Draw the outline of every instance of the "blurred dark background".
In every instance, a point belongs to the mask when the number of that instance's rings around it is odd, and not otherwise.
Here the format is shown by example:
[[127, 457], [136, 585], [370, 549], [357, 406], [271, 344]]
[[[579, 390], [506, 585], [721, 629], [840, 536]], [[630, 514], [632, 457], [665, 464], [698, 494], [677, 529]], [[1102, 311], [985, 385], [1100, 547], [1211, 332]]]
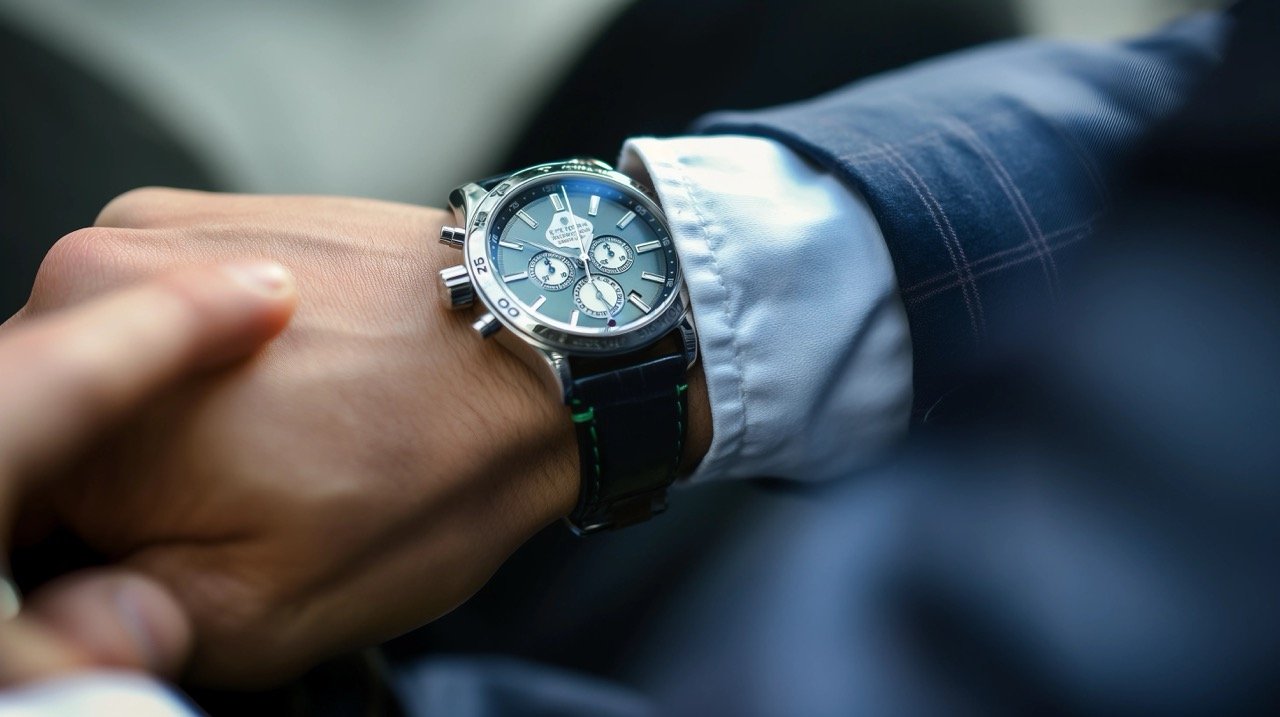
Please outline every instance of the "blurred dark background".
[[452, 185], [504, 169], [576, 154], [613, 158], [627, 135], [679, 133], [694, 118], [711, 109], [759, 107], [808, 97], [872, 73], [966, 46], [1026, 33], [1097, 37], [1140, 31], [1186, 9], [1191, 0], [1087, 0], [866, 0], [551, 0], [539, 2], [404, 0], [260, 3], [139, 0], [0, 0], [0, 313], [7, 317], [23, 304], [40, 259], [57, 237], [90, 223], [109, 198], [136, 186], [163, 185], [231, 191], [337, 193], [440, 205]]

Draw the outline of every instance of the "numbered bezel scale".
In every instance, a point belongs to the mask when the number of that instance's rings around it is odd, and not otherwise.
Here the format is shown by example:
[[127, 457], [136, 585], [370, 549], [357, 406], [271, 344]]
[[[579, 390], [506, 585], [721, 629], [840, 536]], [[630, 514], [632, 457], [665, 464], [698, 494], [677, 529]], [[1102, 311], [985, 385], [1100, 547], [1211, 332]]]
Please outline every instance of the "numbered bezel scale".
[[[496, 217], [510, 196], [518, 196], [535, 183], [589, 179], [611, 183], [629, 195], [655, 219], [654, 228], [665, 247], [670, 247], [670, 232], [656, 203], [645, 188], [625, 175], [592, 160], [572, 160], [532, 167], [510, 176], [486, 195], [477, 205], [465, 207], [468, 220], [464, 249], [465, 265], [475, 287], [477, 298], [505, 327], [541, 348], [573, 354], [611, 355], [630, 352], [651, 344], [677, 327], [687, 315], [688, 298], [682, 279], [681, 269], [672, 252], [671, 261], [675, 262], [675, 289], [641, 321], [619, 328], [572, 327], [550, 323], [522, 304], [495, 273], [488, 251], [489, 236]], [[451, 200], [459, 210], [466, 197], [459, 197]]]

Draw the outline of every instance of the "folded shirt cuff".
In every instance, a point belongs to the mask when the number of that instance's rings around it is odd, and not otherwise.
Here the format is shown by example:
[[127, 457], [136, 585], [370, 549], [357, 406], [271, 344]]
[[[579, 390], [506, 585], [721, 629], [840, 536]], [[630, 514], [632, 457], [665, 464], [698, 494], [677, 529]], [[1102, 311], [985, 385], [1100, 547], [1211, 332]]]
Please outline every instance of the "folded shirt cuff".
[[689, 290], [712, 413], [713, 441], [691, 482], [763, 476], [819, 480], [845, 474], [870, 461], [907, 432], [911, 401], [911, 353], [905, 313], [899, 296], [891, 260], [878, 224], [862, 196], [773, 140], [736, 135], [664, 139], [636, 138], [624, 144], [619, 169], [644, 180], [658, 195], [667, 216]]

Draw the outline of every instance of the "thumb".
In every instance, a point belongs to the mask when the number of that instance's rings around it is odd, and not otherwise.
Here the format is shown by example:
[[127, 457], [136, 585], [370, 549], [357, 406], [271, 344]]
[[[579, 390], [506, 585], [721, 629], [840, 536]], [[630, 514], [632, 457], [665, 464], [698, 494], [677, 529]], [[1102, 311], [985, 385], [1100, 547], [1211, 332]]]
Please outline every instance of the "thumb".
[[192, 627], [175, 598], [155, 581], [137, 574], [116, 570], [87, 570], [55, 581], [42, 588], [24, 607], [19, 616], [0, 625], [0, 684], [10, 684], [49, 677], [75, 668], [92, 666], [142, 670], [172, 677], [178, 672], [192, 645]]

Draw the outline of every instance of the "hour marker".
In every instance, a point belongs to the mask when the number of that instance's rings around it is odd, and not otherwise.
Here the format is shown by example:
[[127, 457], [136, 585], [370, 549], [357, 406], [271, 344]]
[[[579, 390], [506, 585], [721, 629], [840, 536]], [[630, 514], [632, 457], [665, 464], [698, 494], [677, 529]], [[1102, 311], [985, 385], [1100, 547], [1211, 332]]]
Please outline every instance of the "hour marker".
[[503, 276], [503, 280], [508, 283], [516, 281], [523, 280], [528, 278], [528, 272], [527, 270]]
[[560, 196], [557, 194], [551, 194], [549, 197], [555, 211], [563, 211], [565, 208]]
[[588, 216], [596, 216], [598, 213], [600, 202], [600, 197], [597, 195], [592, 195], [589, 201]]
[[634, 219], [636, 215], [634, 211], [629, 211], [619, 219], [616, 225], [618, 229], [625, 229]]
[[579, 320], [580, 312], [576, 309], [571, 312], [569, 323], [573, 326], [577, 326]]
[[637, 244], [634, 250], [638, 253], [643, 253], [657, 249], [661, 246], [661, 242], [657, 240]]
[[524, 247], [525, 246], [521, 243], [505, 240], [501, 240], [498, 242], [499, 246], [519, 251], [523, 251]]
[[641, 298], [640, 294], [635, 291], [631, 291], [628, 297], [628, 301], [645, 313], [649, 313], [651, 309]]
[[546, 302], [547, 298], [545, 295], [541, 295], [530, 307], [531, 310], [536, 311]]
[[525, 223], [532, 229], [536, 229], [538, 225], [538, 222], [524, 211], [522, 210], [517, 212], [517, 217]]
[[665, 277], [649, 272], [641, 272], [641, 279], [661, 284], [665, 283]]

